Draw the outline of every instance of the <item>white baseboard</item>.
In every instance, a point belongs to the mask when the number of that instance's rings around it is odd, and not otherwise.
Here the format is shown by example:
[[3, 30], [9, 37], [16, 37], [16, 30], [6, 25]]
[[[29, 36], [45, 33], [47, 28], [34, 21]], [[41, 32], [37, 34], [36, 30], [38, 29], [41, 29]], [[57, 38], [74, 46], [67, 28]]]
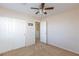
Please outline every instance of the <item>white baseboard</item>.
[[58, 48], [66, 50], [66, 51], [74, 53], [79, 55], [79, 52], [73, 51], [69, 49], [61, 47], [57, 45], [53, 44], [48, 44], [47, 42], [47, 45], [52, 46], [54, 46]]

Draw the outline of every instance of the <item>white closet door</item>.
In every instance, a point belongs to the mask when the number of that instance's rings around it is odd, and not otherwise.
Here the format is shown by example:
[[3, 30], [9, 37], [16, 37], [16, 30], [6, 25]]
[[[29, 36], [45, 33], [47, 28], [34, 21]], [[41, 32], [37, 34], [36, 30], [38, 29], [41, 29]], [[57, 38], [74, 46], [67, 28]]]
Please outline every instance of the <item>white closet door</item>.
[[16, 19], [4, 17], [0, 17], [0, 53], [5, 52], [9, 50], [10, 50], [18, 48], [23, 47], [25, 46], [25, 42], [26, 36], [24, 35], [26, 32], [26, 21], [24, 20]]

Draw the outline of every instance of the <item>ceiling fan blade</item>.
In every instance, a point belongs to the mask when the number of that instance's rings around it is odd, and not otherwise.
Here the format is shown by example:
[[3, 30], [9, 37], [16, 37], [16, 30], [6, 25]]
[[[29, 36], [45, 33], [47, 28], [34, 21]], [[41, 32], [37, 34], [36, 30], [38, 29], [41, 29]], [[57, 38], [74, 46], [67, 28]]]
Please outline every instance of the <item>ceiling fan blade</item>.
[[44, 12], [44, 14], [47, 14], [47, 12]]
[[44, 7], [45, 3], [41, 3], [41, 8], [44, 9]]
[[31, 9], [38, 9], [40, 8], [31, 7]]
[[34, 14], [38, 14], [40, 12], [38, 11]]
[[50, 10], [55, 8], [53, 7], [47, 7], [49, 8], [45, 8], [45, 10]]

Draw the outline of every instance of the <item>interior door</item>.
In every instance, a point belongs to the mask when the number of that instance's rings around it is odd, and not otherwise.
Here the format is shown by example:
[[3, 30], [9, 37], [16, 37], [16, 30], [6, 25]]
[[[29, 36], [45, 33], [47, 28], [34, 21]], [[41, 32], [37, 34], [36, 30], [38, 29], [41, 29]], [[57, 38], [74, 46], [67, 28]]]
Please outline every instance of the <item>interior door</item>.
[[40, 27], [40, 41], [44, 43], [47, 43], [47, 37], [46, 34], [47, 36], [46, 27], [46, 20], [41, 20]]

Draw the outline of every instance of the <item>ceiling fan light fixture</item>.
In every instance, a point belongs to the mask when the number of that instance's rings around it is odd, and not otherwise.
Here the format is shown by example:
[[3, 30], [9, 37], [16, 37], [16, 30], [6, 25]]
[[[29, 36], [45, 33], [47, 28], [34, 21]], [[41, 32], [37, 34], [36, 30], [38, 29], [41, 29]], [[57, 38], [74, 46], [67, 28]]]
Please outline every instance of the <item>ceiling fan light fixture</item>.
[[53, 10], [55, 8], [53, 7], [49, 7], [45, 8], [45, 3], [41, 3], [40, 8], [32, 7], [30, 8], [32, 9], [36, 9], [38, 11], [34, 14], [39, 14], [37, 13], [42, 14], [47, 14], [47, 12], [45, 11], [49, 10]]
[[46, 10], [43, 10], [43, 12], [46, 12]]
[[42, 9], [39, 10], [40, 12], [41, 15], [43, 13], [42, 10]]

